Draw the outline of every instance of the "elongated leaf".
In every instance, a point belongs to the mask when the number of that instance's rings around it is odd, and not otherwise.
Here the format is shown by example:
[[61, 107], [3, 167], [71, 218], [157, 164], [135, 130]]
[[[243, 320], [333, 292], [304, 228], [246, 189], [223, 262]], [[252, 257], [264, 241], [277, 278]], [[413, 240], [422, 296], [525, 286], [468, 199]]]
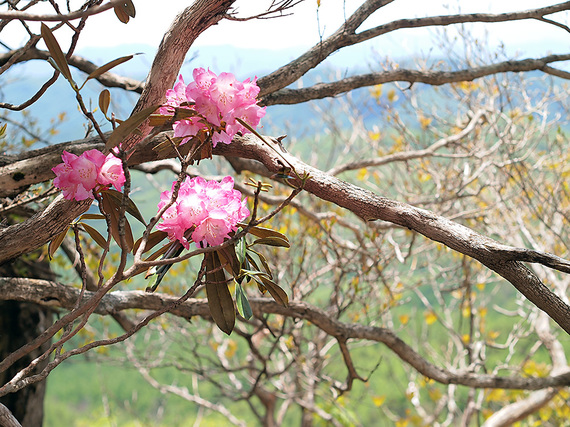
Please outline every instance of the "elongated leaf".
[[167, 252], [170, 246], [171, 245], [167, 244], [165, 245], [145, 259], [145, 261], [153, 261], [159, 258], [159, 257]]
[[103, 114], [107, 117], [107, 114], [111, 99], [110, 92], [107, 88], [100, 93], [98, 102], [101, 110]]
[[48, 246], [48, 254], [50, 259], [52, 259], [56, 251], [59, 247], [63, 241], [69, 229], [69, 225], [66, 229], [56, 236], [51, 240]]
[[[250, 228], [248, 232], [260, 238], [274, 237], [282, 239], [288, 242], [288, 237], [283, 234], [272, 229], [258, 226], [255, 226]], [[247, 224], [241, 223], [240, 222], [239, 225], [246, 228]]]
[[[102, 192], [101, 197], [101, 201], [103, 209], [110, 217], [111, 228], [111, 232], [112, 236], [120, 247], [121, 247], [121, 243], [119, 231], [119, 210], [112, 198], [108, 196], [109, 192]], [[126, 247], [121, 249], [126, 250], [130, 252], [134, 244], [134, 241], [131, 228], [128, 222], [125, 217], [124, 227]]]
[[84, 229], [99, 246], [104, 249], [107, 247], [107, 241], [96, 229], [89, 225], [85, 223], [81, 223], [81, 224]]
[[288, 303], [288, 297], [286, 293], [283, 289], [270, 279], [265, 276], [259, 276], [259, 278], [263, 283], [263, 284], [272, 296], [276, 302], [286, 307], [287, 307]]
[[91, 79], [98, 77], [104, 73], [117, 66], [123, 63], [128, 61], [134, 57], [134, 53], [130, 55], [121, 57], [111, 61], [98, 68], [89, 74], [85, 82]]
[[0, 138], [3, 137], [6, 131], [7, 127], [7, 123], [4, 124], [4, 125], [0, 127]]
[[222, 268], [212, 273], [207, 273], [221, 266], [216, 253], [214, 252], [205, 254], [206, 260], [206, 267], [207, 271], [206, 275], [207, 281], [206, 286], [206, 293], [211, 316], [220, 330], [229, 335], [233, 330], [235, 323], [235, 310], [232, 298], [226, 283], [222, 283], [226, 280]]
[[80, 220], [87, 220], [92, 219], [90, 220], [99, 219], [105, 219], [105, 216], [101, 214], [91, 214], [87, 213], [80, 216]]
[[[135, 203], [128, 197], [126, 207], [126, 211], [136, 219], [140, 221], [142, 224], [146, 226], [146, 224], [143, 217]], [[109, 189], [102, 192], [102, 194], [106, 194], [115, 207], [119, 209], [122, 203], [123, 193], [120, 192], [113, 189]]]
[[51, 56], [56, 64], [58, 69], [67, 80], [74, 86], [75, 84], [73, 81], [69, 67], [66, 59], [61, 49], [59, 44], [53, 35], [52, 31], [43, 23], [41, 25], [41, 35], [46, 45]]
[[[166, 265], [157, 266], [150, 269], [145, 276], [145, 279], [151, 275], [156, 273], [156, 278], [152, 286], [146, 288], [146, 292], [154, 292], [157, 288], [173, 264], [164, 264]], [[184, 249], [184, 247], [179, 241], [175, 241], [168, 245], [168, 249], [162, 258], [163, 259], [169, 259], [177, 257], [181, 254]]]
[[236, 277], [240, 274], [241, 265], [236, 255], [235, 246], [232, 245], [228, 247], [220, 248], [217, 252], [219, 257], [222, 263], [227, 263], [230, 267], [228, 272], [234, 277]]
[[279, 237], [263, 237], [265, 238], [256, 239], [251, 245], [260, 244], [268, 245], [272, 246], [289, 248], [290, 244], [288, 240], [283, 239]]
[[240, 266], [244, 266], [244, 262], [246, 261], [246, 243], [245, 238], [242, 238], [236, 242], [235, 248], [235, 252]]
[[[158, 244], [165, 239], [169, 235], [166, 232], [158, 230], [158, 231], [153, 232], [149, 235], [145, 249], [143, 253], [145, 253], [149, 251]], [[133, 249], [133, 253], [136, 253], [139, 248], [142, 241], [142, 236], [134, 244]]]
[[157, 104], [146, 108], [132, 115], [126, 120], [119, 125], [112, 133], [107, 141], [106, 146], [107, 149], [110, 150], [118, 145], [139, 126], [158, 108], [160, 107], [160, 104]]
[[[265, 270], [271, 279], [273, 279], [273, 276], [268, 263], [264, 255], [250, 248], [246, 249], [250, 252], [255, 253], [262, 264]], [[256, 267], [257, 269], [257, 264]]]
[[235, 286], [236, 294], [236, 305], [239, 313], [244, 319], [248, 320], [253, 316], [252, 310], [246, 295], [242, 287], [242, 285], [236, 282]]

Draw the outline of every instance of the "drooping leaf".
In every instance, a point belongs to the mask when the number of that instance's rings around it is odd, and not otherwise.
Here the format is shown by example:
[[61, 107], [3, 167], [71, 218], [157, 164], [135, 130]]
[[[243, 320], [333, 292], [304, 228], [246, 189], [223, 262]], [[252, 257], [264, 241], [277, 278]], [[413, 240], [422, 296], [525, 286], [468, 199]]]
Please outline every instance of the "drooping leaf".
[[[256, 254], [258, 258], [262, 264], [265, 271], [266, 271], [270, 278], [273, 278], [273, 276], [267, 260], [264, 255], [248, 247], [248, 251]], [[256, 269], [257, 267], [259, 271], [259, 269], [256, 264]]]
[[[279, 232], [269, 228], [257, 226], [252, 226], [247, 232], [254, 235], [257, 237], [261, 238], [274, 237], [279, 238], [288, 242], [289, 242], [288, 237], [283, 234]], [[247, 224], [241, 223], [240, 222], [239, 225], [246, 228]]]
[[65, 230], [60, 233], [51, 240], [48, 246], [48, 254], [50, 259], [52, 259], [54, 254], [61, 244], [66, 236], [69, 229], [69, 225]]
[[273, 237], [266, 237], [258, 239], [257, 239], [251, 244], [253, 245], [258, 244], [262, 244], [272, 246], [289, 248], [290, 244], [288, 240], [283, 239], [279, 237], [275, 237], [271, 236]]
[[241, 265], [236, 255], [235, 246], [231, 244], [231, 246], [220, 248], [217, 252], [221, 262], [224, 264], [228, 264], [228, 271], [233, 277], [237, 277], [240, 273]]
[[156, 109], [160, 107], [160, 103], [146, 108], [132, 115], [115, 129], [107, 141], [106, 146], [107, 150], [110, 150], [120, 144], [125, 138], [136, 130]]
[[[156, 273], [156, 277], [152, 286], [146, 288], [146, 292], [154, 292], [157, 288], [173, 264], [165, 264], [158, 266], [152, 267], [145, 276], [145, 279], [151, 275]], [[167, 250], [162, 258], [163, 259], [169, 259], [177, 257], [181, 254], [185, 247], [178, 241], [174, 241], [169, 245]]]
[[103, 114], [107, 117], [107, 114], [110, 103], [111, 98], [110, 93], [108, 89], [105, 89], [100, 93], [98, 103], [101, 110]]
[[216, 253], [217, 252], [205, 253], [206, 261], [206, 274], [207, 282], [205, 286], [211, 316], [220, 330], [229, 335], [233, 330], [235, 323], [235, 310], [232, 298], [225, 280], [225, 275], [221, 268], [216, 271], [212, 271], [221, 266], [220, 261]]
[[127, 56], [121, 57], [111, 61], [98, 68], [89, 74], [83, 85], [89, 80], [98, 77], [113, 68], [131, 59], [136, 55], [132, 54]]
[[248, 320], [253, 316], [252, 310], [246, 295], [241, 284], [236, 282], [235, 286], [236, 294], [236, 304], [238, 312], [244, 319]]
[[122, 23], [128, 23], [130, 17], [134, 18], [136, 14], [134, 5], [131, 0], [126, 0], [123, 2], [115, 6], [114, 7], [115, 14]]
[[89, 225], [85, 223], [81, 223], [81, 224], [84, 229], [99, 246], [104, 249], [107, 247], [107, 241], [96, 229]]
[[[158, 244], [165, 239], [169, 234], [163, 231], [158, 230], [153, 232], [149, 235], [145, 249], [143, 253], [145, 253], [149, 251]], [[133, 254], [136, 253], [140, 246], [142, 241], [142, 236], [134, 243], [133, 250]]]
[[246, 243], [245, 238], [240, 238], [236, 243], [235, 248], [235, 252], [240, 266], [243, 266], [245, 261], [246, 261]]
[[288, 297], [285, 291], [280, 287], [264, 273], [256, 272], [258, 274], [250, 274], [250, 271], [247, 275], [257, 282], [259, 284], [269, 291], [269, 292], [276, 302], [286, 307], [287, 307], [288, 303]]
[[[143, 217], [135, 203], [129, 198], [127, 198], [127, 203], [125, 208], [128, 213], [138, 220], [144, 225], [146, 226], [146, 224]], [[113, 189], [103, 190], [102, 194], [106, 194], [113, 203], [116, 208], [118, 209], [122, 203], [123, 193], [120, 192]]]
[[87, 220], [92, 219], [90, 220], [99, 219], [105, 219], [105, 216], [101, 214], [93, 214], [85, 213], [87, 214], [82, 214], [79, 219], [82, 220]]
[[62, 51], [60, 46], [49, 27], [48, 28], [43, 22], [41, 25], [41, 35], [51, 56], [53, 60], [57, 66], [58, 71], [71, 83], [74, 88], [77, 87], [73, 81], [69, 67], [65, 56]]
[[[108, 192], [102, 192], [101, 197], [101, 202], [104, 212], [108, 214], [110, 218], [111, 235], [121, 248], [121, 242], [119, 231], [119, 207], [114, 199], [110, 197]], [[126, 247], [122, 248], [130, 252], [134, 244], [134, 239], [132, 233], [132, 231], [127, 219], [125, 217], [124, 227]]]
[[4, 124], [4, 125], [0, 127], [0, 138], [3, 137], [6, 131], [7, 127], [7, 123]]
[[272, 296], [276, 302], [287, 308], [288, 302], [288, 297], [286, 292], [272, 280], [264, 276], [259, 276], [260, 279], [265, 287], [269, 292]]
[[170, 245], [167, 244], [165, 245], [145, 259], [145, 261], [153, 261], [159, 258], [159, 257], [167, 252]]

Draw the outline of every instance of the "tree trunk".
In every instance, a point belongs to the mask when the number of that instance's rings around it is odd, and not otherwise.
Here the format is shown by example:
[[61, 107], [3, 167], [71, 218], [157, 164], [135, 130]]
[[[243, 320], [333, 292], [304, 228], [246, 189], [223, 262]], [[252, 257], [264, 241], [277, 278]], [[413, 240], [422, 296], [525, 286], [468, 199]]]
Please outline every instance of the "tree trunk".
[[[47, 309], [35, 304], [15, 301], [0, 301], [0, 360], [30, 341], [52, 324], [53, 313], [51, 309]], [[46, 384], [45, 380], [24, 388], [17, 392], [0, 397], [0, 403], [6, 406], [23, 427], [37, 427], [42, 425], [44, 413], [43, 406]], [[49, 265], [45, 262], [34, 260], [34, 255], [28, 255], [25, 260], [21, 259], [0, 266], [0, 275], [11, 277], [25, 277], [52, 280], [56, 277], [49, 269]], [[10, 381], [20, 370], [26, 367], [29, 363], [48, 349], [51, 343], [49, 341], [19, 360], [5, 372], [0, 373], [0, 385]], [[37, 370], [42, 370], [49, 361], [45, 360], [37, 366]]]

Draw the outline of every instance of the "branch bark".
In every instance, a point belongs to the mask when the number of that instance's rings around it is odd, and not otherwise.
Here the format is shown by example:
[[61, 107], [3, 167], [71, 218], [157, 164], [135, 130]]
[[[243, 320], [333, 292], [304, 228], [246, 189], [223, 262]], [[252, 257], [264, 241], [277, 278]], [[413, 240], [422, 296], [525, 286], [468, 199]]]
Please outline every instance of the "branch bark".
[[[429, 362], [400, 338], [390, 329], [378, 327], [344, 323], [330, 317], [324, 311], [305, 302], [292, 301], [286, 308], [268, 298], [249, 298], [254, 315], [259, 317], [265, 314], [277, 314], [289, 317], [305, 319], [328, 334], [344, 342], [350, 339], [366, 340], [383, 343], [400, 358], [422, 374], [443, 384], [457, 384], [477, 388], [493, 388], [539, 390], [549, 387], [570, 386], [570, 370], [565, 370], [549, 377], [508, 377], [474, 373], [469, 371], [450, 371], [439, 367]], [[79, 289], [49, 281], [17, 278], [0, 278], [0, 298], [32, 302], [46, 306], [71, 309], [76, 305], [79, 294]], [[101, 315], [111, 315], [124, 310], [133, 309], [158, 310], [178, 299], [174, 296], [157, 293], [149, 293], [141, 291], [113, 291], [104, 296], [94, 312]], [[211, 320], [208, 305], [206, 299], [189, 299], [171, 310], [170, 313], [186, 319], [196, 316]], [[91, 297], [92, 292], [85, 292], [84, 301]]]
[[334, 82], [316, 84], [310, 87], [298, 89], [282, 89], [262, 97], [261, 102], [265, 105], [294, 104], [330, 97], [356, 89], [391, 82], [407, 82], [411, 85], [415, 83], [422, 83], [434, 86], [463, 81], [472, 81], [478, 78], [500, 73], [511, 72], [525, 72], [539, 70], [564, 78], [568, 78], [568, 73], [556, 73], [554, 69], [548, 66], [549, 63], [570, 60], [570, 54], [550, 55], [541, 58], [506, 61], [490, 65], [455, 71], [428, 71], [404, 69], [399, 69], [366, 74], [350, 77]]

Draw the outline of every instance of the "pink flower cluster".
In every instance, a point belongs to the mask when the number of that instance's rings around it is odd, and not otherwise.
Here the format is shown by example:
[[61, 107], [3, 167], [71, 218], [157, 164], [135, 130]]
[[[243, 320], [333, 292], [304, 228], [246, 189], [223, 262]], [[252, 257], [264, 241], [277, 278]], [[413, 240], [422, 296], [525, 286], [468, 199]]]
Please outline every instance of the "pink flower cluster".
[[227, 144], [231, 143], [233, 136], [239, 132], [243, 134], [250, 132], [235, 119], [238, 118], [249, 124], [254, 130], [258, 125], [260, 120], [265, 114], [265, 107], [261, 108], [256, 103], [256, 98], [260, 90], [256, 83], [257, 77], [252, 80], [248, 79], [242, 82], [237, 81], [234, 75], [230, 73], [222, 73], [218, 75], [202, 68], [196, 68], [193, 72], [194, 81], [186, 85], [181, 75], [173, 89], [168, 90], [166, 94], [167, 102], [160, 110], [160, 114], [172, 114], [175, 108], [180, 107], [194, 110], [198, 115], [175, 122], [173, 126], [175, 137], [184, 137], [182, 143], [188, 142], [189, 137], [195, 136], [201, 129], [208, 129], [206, 122], [213, 126], [212, 139], [214, 148], [219, 141]]
[[93, 190], [107, 188], [112, 185], [119, 191], [125, 181], [121, 160], [112, 154], [106, 156], [98, 150], [94, 149], [83, 152], [80, 156], [64, 151], [62, 155], [63, 163], [58, 165], [52, 169], [56, 176], [54, 180], [54, 185], [63, 191], [64, 197], [69, 200], [74, 199], [78, 201], [89, 198], [94, 199]]
[[[160, 230], [167, 232], [170, 240], [178, 240], [187, 250], [190, 244], [185, 236], [187, 230], [194, 228], [190, 238], [198, 245], [200, 244], [214, 246], [221, 244], [231, 231], [237, 230], [236, 224], [250, 215], [246, 205], [246, 199], [242, 200], [240, 191], [234, 189], [234, 179], [228, 175], [221, 182], [213, 181], [207, 181], [201, 177], [189, 178], [182, 182], [179, 190], [177, 200], [162, 214], [162, 222], [156, 227]], [[159, 210], [169, 203], [172, 197], [172, 191], [164, 191], [161, 195], [161, 200], [158, 206]]]

